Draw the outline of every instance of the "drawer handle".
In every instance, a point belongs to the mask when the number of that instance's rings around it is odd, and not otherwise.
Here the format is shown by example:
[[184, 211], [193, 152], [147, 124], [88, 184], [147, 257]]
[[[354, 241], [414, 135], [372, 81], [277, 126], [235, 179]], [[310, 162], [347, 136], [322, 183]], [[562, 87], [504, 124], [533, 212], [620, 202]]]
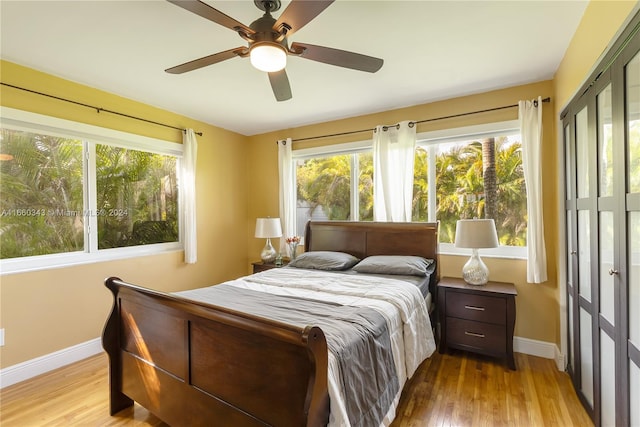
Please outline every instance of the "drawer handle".
[[485, 311], [485, 308], [483, 307], [479, 307], [475, 306], [465, 305], [465, 309], [480, 311]]
[[465, 331], [465, 335], [467, 335], [480, 338], [485, 338], [485, 336], [486, 335], [477, 333]]

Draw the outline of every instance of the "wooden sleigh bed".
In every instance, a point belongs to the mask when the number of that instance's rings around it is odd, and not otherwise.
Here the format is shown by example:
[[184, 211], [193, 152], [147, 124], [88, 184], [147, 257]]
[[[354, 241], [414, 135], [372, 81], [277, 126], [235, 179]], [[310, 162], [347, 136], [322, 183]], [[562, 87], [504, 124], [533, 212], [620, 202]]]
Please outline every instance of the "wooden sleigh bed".
[[[103, 331], [103, 346], [109, 357], [110, 395], [110, 411], [112, 415], [137, 402], [171, 426], [326, 426], [329, 420], [330, 404], [327, 380], [328, 372], [328, 347], [323, 330], [315, 325], [295, 326], [256, 315], [145, 288], [111, 277], [104, 282], [114, 295], [114, 305]], [[308, 222], [305, 237], [305, 251], [331, 251], [348, 253], [360, 259], [374, 255], [410, 255], [435, 260], [435, 270], [431, 275], [429, 287], [435, 302], [435, 284], [438, 280], [437, 223], [405, 223], [339, 222]]]

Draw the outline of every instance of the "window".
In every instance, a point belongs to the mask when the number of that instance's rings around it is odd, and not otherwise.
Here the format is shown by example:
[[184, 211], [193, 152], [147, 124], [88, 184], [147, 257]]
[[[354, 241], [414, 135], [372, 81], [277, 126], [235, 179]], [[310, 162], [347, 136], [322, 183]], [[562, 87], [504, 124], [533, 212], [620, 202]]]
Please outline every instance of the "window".
[[178, 210], [178, 190], [177, 173], [182, 149], [181, 145], [10, 109], [3, 109], [0, 139], [0, 260], [3, 272], [12, 272], [171, 250], [180, 249]]
[[[482, 251], [494, 256], [526, 257], [527, 206], [518, 122], [513, 121], [419, 134], [415, 155], [414, 176], [413, 221], [440, 221], [441, 252], [458, 253], [453, 245], [456, 221], [461, 218], [491, 217], [495, 220], [501, 247]], [[373, 175], [371, 142], [355, 144], [294, 151], [293, 156], [296, 167], [297, 209], [296, 228], [301, 235], [307, 219], [351, 220], [373, 220]]]
[[[527, 204], [519, 129], [511, 129], [498, 129], [492, 132], [442, 138], [421, 138], [416, 149], [414, 192], [414, 211], [413, 220], [432, 221], [437, 219], [440, 223], [440, 241], [442, 251], [454, 251], [456, 220], [463, 218], [494, 218], [501, 248], [482, 250], [493, 255], [526, 256]], [[435, 193], [435, 197], [429, 198], [430, 193]]]
[[98, 248], [102, 249], [170, 242], [178, 242], [178, 213], [176, 164], [178, 159], [173, 156], [98, 144], [96, 150], [97, 214]]
[[4, 259], [79, 251], [83, 251], [83, 216], [76, 213], [83, 211], [83, 144], [81, 140], [65, 138], [10, 129], [3, 126], [0, 138], [0, 151], [3, 157], [0, 163], [0, 189], [1, 211], [0, 258]]
[[297, 194], [296, 201], [296, 233], [304, 236], [304, 228], [307, 221], [311, 219], [318, 220], [350, 220], [373, 221], [373, 162], [371, 150], [357, 149], [346, 152], [334, 152], [330, 154], [313, 154], [315, 150], [294, 152], [294, 157]]

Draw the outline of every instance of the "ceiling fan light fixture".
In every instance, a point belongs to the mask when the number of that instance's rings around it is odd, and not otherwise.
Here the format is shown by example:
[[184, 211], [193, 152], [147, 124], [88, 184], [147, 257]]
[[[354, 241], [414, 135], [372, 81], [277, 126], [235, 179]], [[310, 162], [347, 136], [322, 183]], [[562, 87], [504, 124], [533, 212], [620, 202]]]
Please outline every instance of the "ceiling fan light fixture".
[[250, 60], [252, 65], [259, 70], [266, 72], [274, 72], [279, 71], [285, 68], [287, 54], [284, 48], [280, 44], [269, 42], [260, 42], [255, 44], [251, 47], [250, 54]]

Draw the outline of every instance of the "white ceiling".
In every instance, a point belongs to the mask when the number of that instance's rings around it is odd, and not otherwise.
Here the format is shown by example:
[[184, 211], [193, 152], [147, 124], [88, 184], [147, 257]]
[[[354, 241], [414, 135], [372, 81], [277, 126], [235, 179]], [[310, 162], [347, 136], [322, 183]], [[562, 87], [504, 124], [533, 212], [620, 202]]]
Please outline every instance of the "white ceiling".
[[[348, 50], [385, 59], [382, 69], [374, 74], [345, 69], [295, 57], [288, 57], [287, 70], [294, 98], [284, 102], [275, 101], [266, 74], [253, 68], [248, 59], [237, 58], [179, 75], [166, 74], [163, 70], [187, 61], [246, 44], [237, 34], [230, 30], [162, 0], [126, 1], [0, 1], [1, 58], [6, 60], [187, 116], [223, 128], [249, 135], [414, 105], [552, 78], [577, 27], [588, 1], [518, 1], [406, 1], [338, 0], [288, 40]], [[205, 0], [208, 4], [247, 25], [262, 15], [251, 0], [223, 1]], [[284, 0], [276, 19], [290, 1]]]

